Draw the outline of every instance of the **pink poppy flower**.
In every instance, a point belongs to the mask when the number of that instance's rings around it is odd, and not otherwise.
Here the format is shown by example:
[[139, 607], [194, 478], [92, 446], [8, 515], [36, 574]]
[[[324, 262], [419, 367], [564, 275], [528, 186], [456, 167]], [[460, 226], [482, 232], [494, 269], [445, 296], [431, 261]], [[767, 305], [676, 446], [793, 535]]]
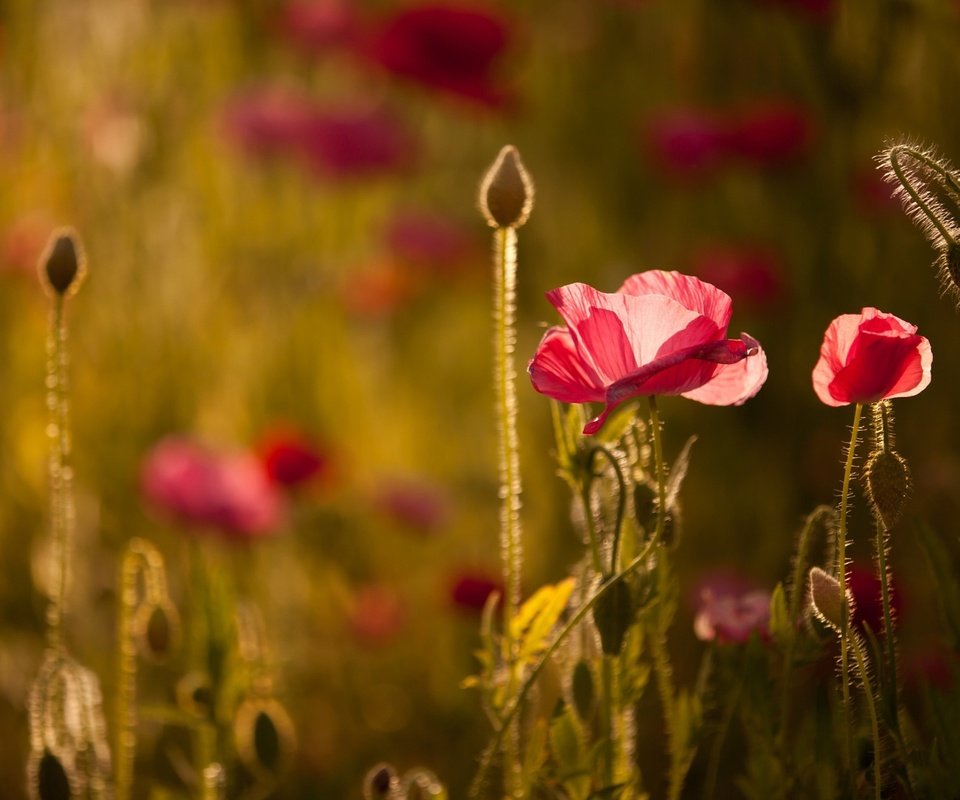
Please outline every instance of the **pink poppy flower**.
[[398, 212], [389, 222], [384, 235], [385, 242], [392, 255], [404, 264], [415, 269], [436, 273], [452, 271], [475, 253], [475, 240], [469, 231], [455, 220], [440, 215], [414, 211]]
[[141, 480], [144, 495], [156, 506], [184, 521], [214, 527], [229, 537], [251, 537], [274, 532], [279, 525], [283, 512], [282, 500], [256, 458], [246, 453], [214, 453], [187, 439], [172, 437], [160, 441], [148, 455], [142, 467]]
[[654, 395], [679, 395], [710, 405], [738, 405], [756, 394], [767, 377], [766, 357], [758, 342], [745, 333], [738, 339], [725, 339], [732, 310], [731, 297], [710, 284], [679, 273], [654, 270], [629, 277], [616, 293], [607, 294], [581, 283], [563, 286], [546, 294], [567, 325], [548, 329], [528, 367], [535, 390], [566, 403], [605, 403], [602, 413], [584, 427], [584, 434], [596, 434], [615, 407], [634, 397]]
[[755, 632], [762, 638], [767, 638], [768, 632], [771, 594], [766, 591], [759, 590], [742, 593], [717, 591], [710, 587], [704, 587], [701, 592], [699, 609], [694, 621], [694, 633], [701, 641], [716, 641], [720, 644], [746, 643]]
[[280, 34], [293, 44], [308, 53], [319, 54], [351, 42], [356, 34], [358, 24], [357, 13], [350, 3], [343, 0], [294, 0], [285, 5], [281, 11], [276, 24]]
[[732, 153], [749, 162], [762, 167], [772, 167], [796, 161], [808, 151], [813, 140], [813, 124], [808, 111], [794, 102], [773, 100], [757, 102], [744, 108], [733, 118], [728, 127], [726, 145]]
[[885, 399], [913, 396], [922, 391], [931, 381], [932, 351], [928, 340], [916, 333], [917, 327], [893, 315], [867, 306], [858, 314], [841, 315], [829, 324], [812, 376], [814, 389], [820, 401], [831, 406], [841, 406], [853, 403], [870, 403]]
[[263, 158], [290, 153], [294, 148], [303, 128], [312, 113], [309, 101], [294, 91], [279, 87], [256, 87], [244, 91], [228, 102], [223, 112], [223, 124], [226, 137], [249, 156]]
[[644, 137], [645, 145], [651, 159], [663, 172], [678, 178], [690, 178], [701, 177], [718, 166], [725, 156], [726, 131], [718, 118], [712, 113], [695, 108], [664, 110], [648, 121]]
[[[882, 636], [883, 628], [883, 615], [881, 583], [872, 565], [853, 564], [848, 572], [847, 583], [854, 600], [853, 623], [861, 629], [866, 623], [877, 637]], [[903, 610], [902, 597], [898, 587], [891, 583], [888, 587], [890, 592], [892, 607], [895, 619]]]
[[361, 54], [393, 74], [432, 88], [490, 107], [502, 107], [508, 100], [508, 93], [498, 82], [495, 72], [499, 61], [507, 48], [509, 36], [506, 21], [484, 9], [453, 4], [427, 3], [402, 9], [383, 20], [371, 31], [369, 38], [360, 49]]
[[404, 627], [407, 617], [406, 609], [401, 599], [392, 588], [384, 584], [370, 583], [357, 588], [349, 613], [347, 621], [350, 632], [359, 644], [370, 647], [384, 646], [394, 641]]
[[394, 477], [385, 480], [376, 491], [373, 500], [378, 511], [411, 530], [429, 533], [437, 531], [447, 523], [450, 513], [449, 500], [439, 487], [424, 480], [407, 477]]

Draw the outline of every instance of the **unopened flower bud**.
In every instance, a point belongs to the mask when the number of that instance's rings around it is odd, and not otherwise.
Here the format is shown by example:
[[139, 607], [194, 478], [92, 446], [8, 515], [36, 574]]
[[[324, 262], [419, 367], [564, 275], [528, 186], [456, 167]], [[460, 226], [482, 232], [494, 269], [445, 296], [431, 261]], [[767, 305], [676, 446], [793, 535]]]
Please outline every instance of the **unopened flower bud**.
[[[840, 584], [838, 580], [819, 567], [813, 567], [809, 572], [810, 604], [814, 613], [820, 621], [832, 628], [839, 633], [842, 625], [842, 609]], [[848, 607], [852, 610], [852, 598], [848, 591], [847, 601]]]
[[534, 185], [522, 163], [516, 148], [511, 145], [506, 145], [501, 150], [497, 158], [482, 180], [479, 193], [479, 202], [482, 213], [491, 227], [504, 228], [510, 227], [517, 228], [523, 225], [528, 218], [533, 206], [534, 196]]
[[41, 279], [51, 292], [63, 296], [76, 291], [85, 271], [85, 261], [83, 252], [74, 232], [70, 229], [64, 229], [54, 233], [47, 245], [40, 259]]
[[586, 723], [591, 719], [595, 703], [595, 693], [593, 677], [589, 665], [586, 660], [581, 659], [576, 664], [572, 673], [571, 686], [571, 692], [574, 706], [580, 719]]
[[388, 800], [397, 796], [400, 786], [399, 779], [395, 770], [390, 764], [382, 763], [369, 770], [365, 777], [363, 790], [365, 800]]
[[607, 655], [617, 655], [621, 652], [627, 632], [633, 621], [633, 603], [629, 586], [621, 579], [611, 586], [597, 601], [593, 609], [593, 619], [600, 637], [602, 650]]
[[872, 453], [865, 465], [863, 475], [865, 491], [873, 513], [886, 529], [890, 529], [901, 519], [903, 509], [912, 487], [910, 472], [906, 460], [894, 450], [884, 450]]

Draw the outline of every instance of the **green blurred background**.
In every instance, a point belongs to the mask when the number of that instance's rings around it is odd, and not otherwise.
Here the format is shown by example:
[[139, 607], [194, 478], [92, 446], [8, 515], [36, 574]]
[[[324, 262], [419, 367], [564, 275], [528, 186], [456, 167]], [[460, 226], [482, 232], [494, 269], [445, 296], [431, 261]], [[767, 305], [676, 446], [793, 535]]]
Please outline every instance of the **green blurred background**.
[[[463, 578], [497, 579], [498, 520], [492, 368], [490, 235], [475, 207], [476, 183], [503, 143], [516, 144], [537, 185], [537, 206], [520, 236], [518, 361], [527, 591], [564, 574], [579, 552], [552, 457], [549, 402], [532, 391], [521, 370], [554, 314], [542, 293], [565, 282], [584, 281], [611, 292], [631, 273], [654, 267], [698, 274], [734, 296], [733, 329], [758, 337], [769, 355], [770, 377], [759, 396], [735, 410], [664, 399], [668, 456], [698, 435], [684, 495], [684, 537], [676, 558], [692, 601], [680, 611], [674, 639], [680, 680], [692, 680], [700, 648], [690, 630], [696, 582], [721, 569], [770, 589], [785, 572], [799, 521], [813, 506], [836, 498], [849, 413], [818, 404], [809, 381], [824, 329], [832, 318], [870, 304], [914, 322], [934, 345], [933, 385], [921, 396], [898, 404], [899, 448], [912, 464], [917, 486], [911, 512], [956, 539], [958, 314], [938, 293], [931, 250], [881, 182], [872, 157], [890, 140], [905, 136], [960, 159], [960, 4], [943, 0], [640, 0], [526, 0], [446, 8], [474, 10], [454, 23], [441, 14], [413, 68], [389, 27], [414, 4], [245, 0], [3, 0], [0, 4], [0, 536], [0, 780], [5, 798], [25, 797], [26, 692], [43, 650], [43, 598], [34, 583], [46, 533], [45, 344], [48, 303], [36, 277], [36, 260], [52, 228], [71, 224], [86, 244], [89, 277], [69, 308], [78, 513], [77, 575], [68, 622], [72, 650], [102, 677], [110, 714], [118, 557], [130, 535], [149, 536], [168, 558], [175, 595], [185, 596], [184, 529], [144, 503], [140, 487], [141, 462], [159, 438], [176, 433], [224, 448], [254, 449], [277, 426], [297, 427], [332, 465], [322, 483], [295, 494], [283, 532], [222, 550], [241, 592], [260, 602], [270, 634], [284, 701], [297, 727], [298, 751], [280, 798], [359, 797], [362, 773], [378, 760], [431, 766], [461, 797], [488, 729], [476, 698], [458, 684], [472, 670], [478, 614], [454, 589]], [[907, 523], [894, 541], [894, 566], [902, 589], [905, 659], [924, 656], [931, 630], [927, 581]], [[147, 675], [143, 691], [164, 702], [181, 671], [176, 661]], [[869, 560], [869, 520], [858, 500], [852, 524], [855, 557]], [[661, 752], [657, 722], [640, 725], [647, 762]], [[145, 725], [139, 767], [150, 772], [155, 731]]]

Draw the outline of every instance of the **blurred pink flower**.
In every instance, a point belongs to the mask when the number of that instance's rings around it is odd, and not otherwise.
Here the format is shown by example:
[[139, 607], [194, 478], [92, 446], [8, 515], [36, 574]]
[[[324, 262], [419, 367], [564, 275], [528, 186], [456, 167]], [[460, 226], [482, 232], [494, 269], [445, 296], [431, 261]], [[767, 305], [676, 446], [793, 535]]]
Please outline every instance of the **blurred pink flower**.
[[644, 139], [646, 148], [652, 161], [664, 172], [677, 178], [694, 178], [703, 176], [718, 166], [724, 158], [726, 134], [723, 124], [714, 113], [695, 108], [676, 108], [659, 112], [647, 121]]
[[773, 312], [785, 295], [784, 268], [778, 256], [769, 249], [753, 246], [714, 246], [695, 252], [691, 262], [691, 271], [703, 280], [728, 293], [738, 305], [743, 304], [756, 311]]
[[347, 619], [349, 629], [357, 642], [365, 646], [374, 647], [387, 645], [396, 638], [404, 626], [407, 615], [403, 604], [394, 590], [383, 584], [372, 583], [356, 588]]
[[694, 633], [701, 641], [716, 641], [720, 644], [741, 643], [748, 641], [754, 632], [764, 639], [768, 636], [768, 629], [771, 594], [764, 590], [740, 591], [721, 585], [706, 585], [701, 589], [699, 609], [694, 620]]
[[766, 5], [773, 6], [804, 16], [814, 22], [821, 23], [829, 23], [833, 19], [836, 8], [836, 0], [762, 0]]
[[492, 574], [473, 571], [463, 571], [451, 581], [449, 593], [451, 602], [455, 607], [468, 612], [475, 613], [482, 611], [490, 595], [495, 592], [503, 593], [502, 583], [500, 579]]
[[637, 397], [656, 395], [680, 395], [708, 405], [740, 405], [759, 391], [767, 376], [766, 357], [758, 342], [745, 333], [738, 339], [725, 338], [732, 313], [732, 299], [722, 291], [694, 277], [675, 272], [652, 270], [630, 276], [616, 293], [605, 293], [581, 283], [564, 286], [547, 293], [547, 298], [559, 312], [567, 326], [549, 328], [527, 368], [536, 391], [565, 403], [604, 403], [603, 411], [583, 428], [586, 436], [598, 432], [609, 415], [622, 403]]
[[449, 217], [417, 211], [400, 211], [389, 221], [384, 236], [386, 244], [392, 255], [409, 267], [433, 273], [450, 272], [476, 252], [475, 239], [466, 227]]
[[296, 144], [298, 152], [315, 172], [322, 176], [341, 179], [372, 176], [403, 171], [411, 167], [415, 159], [416, 145], [414, 139], [399, 120], [382, 108], [367, 108], [357, 107], [313, 111], [303, 122], [297, 133]]
[[854, 171], [850, 179], [850, 188], [857, 207], [865, 214], [873, 216], [883, 216], [888, 215], [900, 218], [902, 209], [900, 200], [896, 197], [894, 188], [889, 182], [885, 180], [875, 164], [868, 164]]
[[[855, 563], [850, 568], [848, 575], [848, 587], [854, 598], [853, 624], [860, 628], [866, 623], [877, 637], [881, 636], [883, 631], [883, 616], [881, 590], [881, 584], [872, 564], [861, 565]], [[902, 597], [898, 587], [890, 583], [891, 604], [895, 617], [902, 611]]]
[[292, 0], [281, 9], [277, 21], [277, 27], [280, 34], [293, 44], [308, 53], [317, 54], [351, 43], [356, 38], [359, 21], [355, 6], [344, 0]]
[[730, 119], [727, 129], [726, 145], [731, 153], [753, 164], [763, 167], [773, 167], [795, 162], [807, 153], [813, 141], [814, 125], [808, 110], [791, 100], [762, 100], [746, 105]]
[[457, 4], [424, 3], [406, 7], [382, 19], [372, 27], [360, 49], [361, 55], [395, 75], [485, 106], [496, 108], [503, 107], [509, 100], [508, 92], [499, 82], [496, 69], [509, 41], [507, 22], [489, 10]]
[[223, 122], [226, 136], [243, 151], [253, 157], [268, 157], [290, 153], [299, 139], [304, 126], [311, 115], [312, 109], [308, 100], [297, 92], [281, 87], [255, 87], [242, 92], [228, 102], [223, 112]]
[[0, 269], [23, 274], [35, 281], [38, 267], [38, 262], [54, 230], [58, 227], [51, 217], [43, 212], [34, 211], [24, 213], [14, 218], [0, 236]]
[[821, 402], [834, 407], [916, 395], [929, 385], [931, 378], [932, 352], [929, 340], [917, 334], [917, 327], [893, 315], [866, 306], [859, 314], [847, 314], [837, 317], [828, 326], [812, 376], [813, 388]]
[[439, 487], [424, 480], [407, 477], [393, 477], [384, 480], [375, 492], [373, 500], [376, 508], [383, 514], [408, 528], [426, 533], [432, 533], [443, 527], [447, 522], [450, 514], [449, 499]]
[[333, 477], [333, 463], [328, 452], [302, 432], [290, 426], [273, 428], [263, 436], [258, 445], [257, 452], [269, 478], [276, 484], [292, 488], [309, 483], [325, 483]]
[[275, 532], [279, 525], [284, 511], [282, 499], [255, 457], [247, 453], [215, 453], [187, 438], [169, 437], [155, 445], [142, 464], [141, 485], [145, 496], [152, 504], [183, 521], [216, 528], [229, 538], [250, 538]]
[[415, 275], [394, 259], [381, 259], [370, 264], [356, 268], [343, 282], [340, 288], [341, 299], [346, 309], [355, 316], [369, 318], [379, 318], [389, 316], [413, 298], [417, 291]]

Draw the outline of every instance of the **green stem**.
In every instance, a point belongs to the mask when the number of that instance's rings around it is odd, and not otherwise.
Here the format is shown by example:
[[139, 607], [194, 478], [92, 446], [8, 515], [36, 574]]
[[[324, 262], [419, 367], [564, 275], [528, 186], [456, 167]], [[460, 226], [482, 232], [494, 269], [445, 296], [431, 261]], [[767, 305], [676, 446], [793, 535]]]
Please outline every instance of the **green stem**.
[[[512, 636], [512, 622], [519, 606], [522, 553], [520, 518], [519, 514], [521, 486], [519, 467], [519, 450], [516, 420], [517, 405], [516, 400], [514, 353], [516, 339], [515, 322], [516, 270], [516, 230], [510, 227], [496, 229], [495, 298], [495, 381], [499, 437], [498, 448], [501, 508], [500, 513], [500, 539], [505, 597], [503, 607], [503, 646], [511, 685], [514, 681], [517, 644]], [[518, 730], [507, 737], [505, 781], [510, 798], [522, 798], [524, 794]]]
[[[936, 229], [946, 244], [957, 245], [955, 238], [947, 229], [922, 196], [916, 189], [900, 163], [899, 158], [900, 153], [907, 153], [916, 159], [919, 155], [913, 150], [902, 147], [894, 147], [889, 154], [889, 160], [893, 173], [916, 206]], [[930, 162], [926, 159], [917, 158], [929, 166]]]
[[659, 541], [664, 529], [666, 514], [666, 472], [663, 455], [661, 422], [659, 416], [658, 408], [655, 396], [651, 395], [648, 400], [651, 423], [651, 431], [654, 448], [655, 465], [658, 490], [658, 503], [657, 526], [653, 537], [653, 541]]
[[847, 768], [852, 781], [853, 769], [853, 737], [851, 721], [849, 668], [848, 646], [849, 606], [847, 599], [847, 566], [846, 557], [847, 529], [846, 525], [850, 486], [862, 412], [862, 404], [856, 403], [845, 465], [839, 511], [839, 524], [837, 548], [837, 567], [841, 601], [840, 630], [842, 695], [844, 710]]
[[904, 153], [909, 156], [940, 176], [944, 184], [944, 188], [953, 195], [955, 199], [960, 200], [960, 186], [955, 175], [925, 153], [921, 151], [906, 145], [898, 145], [890, 149], [890, 159], [892, 163], [895, 154]]
[[874, 751], [873, 758], [874, 772], [874, 788], [875, 800], [881, 800], [882, 781], [879, 724], [872, 686], [864, 655], [856, 634], [852, 631], [848, 630], [845, 637], [849, 642], [849, 647], [853, 652], [860, 677], [862, 682], [870, 720]]
[[743, 688], [745, 674], [744, 670], [738, 670], [738, 678], [733, 691], [730, 695], [709, 757], [707, 775], [704, 784], [703, 800], [712, 800], [715, 796], [716, 785], [722, 751], [732, 720], [735, 711], [738, 705]]
[[626, 482], [619, 461], [604, 445], [596, 445], [590, 452], [587, 469], [592, 470], [593, 459], [598, 454], [604, 455], [614, 471], [618, 485], [618, 502], [611, 553], [611, 558], [609, 574], [615, 573], [618, 565], [621, 536], [626, 507]]

